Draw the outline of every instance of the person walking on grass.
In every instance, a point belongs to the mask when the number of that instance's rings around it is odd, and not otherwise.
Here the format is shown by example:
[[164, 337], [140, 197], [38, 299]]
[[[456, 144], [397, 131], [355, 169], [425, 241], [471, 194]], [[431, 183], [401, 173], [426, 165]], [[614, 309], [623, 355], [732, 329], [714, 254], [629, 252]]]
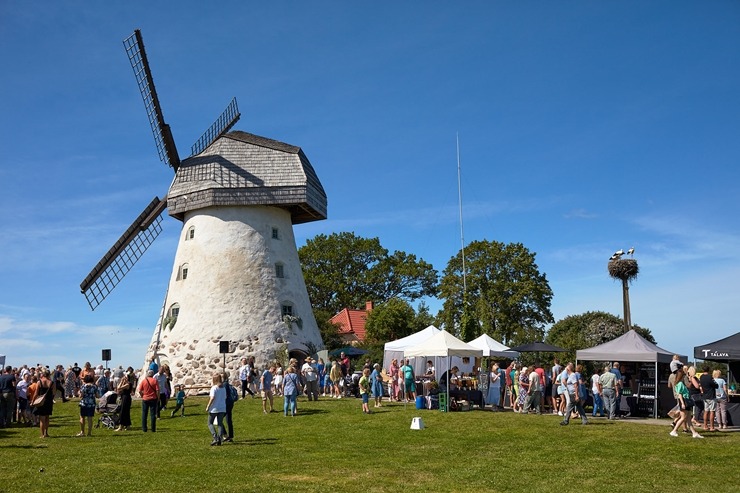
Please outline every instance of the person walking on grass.
[[300, 386], [300, 379], [297, 374], [295, 366], [292, 365], [287, 368], [282, 385], [282, 393], [284, 397], [284, 416], [288, 416], [289, 409], [292, 417], [296, 415], [296, 401]]
[[[75, 436], [80, 437], [87, 435], [91, 436], [93, 417], [95, 413], [95, 406], [96, 398], [100, 396], [98, 388], [94, 383], [94, 376], [88, 373], [83, 378], [83, 384], [80, 390], [80, 397], [81, 399], [79, 403], [80, 411], [80, 432]], [[87, 424], [87, 432], [85, 432], [85, 424]]]
[[268, 414], [267, 403], [269, 400], [270, 413], [274, 412], [273, 397], [272, 386], [273, 374], [277, 368], [273, 364], [270, 368], [265, 370], [260, 378], [260, 389], [262, 401], [263, 414]]
[[711, 374], [708, 372], [704, 372], [700, 377], [700, 384], [701, 396], [704, 405], [703, 420], [703, 429], [709, 431], [716, 431], [715, 424], [716, 398], [716, 390], [718, 386]]
[[381, 403], [383, 395], [383, 381], [382, 376], [380, 372], [380, 366], [377, 362], [373, 365], [373, 369], [370, 376], [371, 388], [372, 395], [375, 402], [374, 407], [381, 407]]
[[226, 409], [224, 418], [225, 422], [225, 428], [227, 432], [222, 435], [223, 441], [229, 442], [233, 442], [234, 434], [234, 429], [232, 416], [234, 404], [239, 400], [239, 391], [228, 382], [228, 373], [223, 373], [222, 380], [226, 395], [225, 402]]
[[34, 398], [44, 394], [44, 401], [40, 406], [34, 407], [32, 413], [38, 417], [41, 435], [41, 438], [48, 438], [49, 418], [53, 411], [55, 387], [54, 383], [50, 380], [51, 374], [49, 370], [43, 370], [39, 379], [34, 394]]
[[176, 406], [171, 413], [171, 417], [174, 417], [178, 411], [181, 411], [181, 417], [185, 417], [185, 408], [184, 401], [186, 397], [183, 385], [178, 385], [174, 387], [176, 392], [175, 396], [176, 402]]
[[541, 414], [540, 407], [540, 403], [542, 394], [541, 389], [542, 388], [541, 381], [538, 374], [534, 369], [528, 373], [528, 380], [529, 384], [528, 393], [524, 406], [523, 414], [527, 414], [531, 410], [536, 414]]
[[341, 390], [342, 372], [341, 367], [337, 360], [333, 360], [330, 372], [330, 379], [333, 384], [333, 398], [341, 399]]
[[[206, 407], [206, 411], [208, 414], [208, 427], [212, 437], [211, 446], [221, 445], [223, 436], [227, 434], [224, 425], [224, 419], [226, 412], [226, 390], [223, 385], [223, 380], [221, 374], [215, 374], [212, 379], [213, 384], [209, 392], [209, 400]], [[218, 427], [218, 432], [214, 425], [214, 421]]]
[[599, 376], [599, 392], [603, 400], [604, 410], [605, 408], [609, 420], [614, 420], [616, 417], [616, 377], [610, 370], [610, 366], [607, 365], [604, 369], [603, 373]]
[[559, 423], [563, 426], [567, 426], [569, 423], [572, 411], [575, 409], [580, 417], [583, 425], [587, 425], [588, 423], [585, 411], [583, 408], [583, 402], [585, 402], [585, 396], [581, 395], [581, 387], [579, 383], [579, 378], [577, 373], [573, 371], [573, 363], [568, 363], [566, 370], [568, 374], [566, 382], [566, 386], [569, 399], [564, 415], [564, 419]]
[[712, 374], [714, 380], [718, 387], [716, 388], [717, 398], [717, 408], [716, 413], [719, 429], [727, 429], [727, 411], [728, 395], [727, 384], [725, 380], [721, 378], [721, 372], [719, 369], [715, 369]]
[[142, 431], [146, 433], [148, 431], [147, 426], [147, 414], [150, 418], [151, 432], [156, 432], [156, 428], [157, 412], [159, 400], [159, 389], [157, 381], [154, 377], [154, 371], [148, 369], [146, 377], [142, 379], [138, 386], [138, 391], [142, 399]]
[[369, 406], [368, 405], [369, 401], [370, 383], [370, 368], [363, 368], [362, 376], [359, 381], [359, 387], [362, 400], [362, 409], [364, 414], [370, 414]]
[[409, 359], [406, 359], [404, 366], [401, 367], [400, 372], [403, 376], [404, 382], [404, 388], [406, 401], [415, 401], [416, 396], [415, 387], [415, 379], [414, 370], [410, 363]]
[[688, 390], [683, 381], [684, 373], [682, 367], [676, 371], [676, 377], [674, 387], [679, 406], [680, 412], [679, 417], [669, 435], [673, 437], [678, 437], [678, 429], [686, 423], [689, 429], [692, 433], [692, 438], [704, 438], [695, 429], [690, 416], [692, 412], [693, 403]]
[[603, 418], [605, 415], [603, 402], [601, 394], [599, 387], [599, 383], [601, 370], [597, 368], [591, 378], [591, 390], [593, 398], [593, 408], [592, 417], [596, 417], [598, 413]]
[[244, 399], [248, 392], [253, 398], [255, 397], [253, 392], [250, 388], [250, 384], [251, 374], [252, 369], [248, 362], [248, 358], [242, 358], [241, 362], [242, 365], [239, 369], [239, 377], [241, 384], [241, 398]]

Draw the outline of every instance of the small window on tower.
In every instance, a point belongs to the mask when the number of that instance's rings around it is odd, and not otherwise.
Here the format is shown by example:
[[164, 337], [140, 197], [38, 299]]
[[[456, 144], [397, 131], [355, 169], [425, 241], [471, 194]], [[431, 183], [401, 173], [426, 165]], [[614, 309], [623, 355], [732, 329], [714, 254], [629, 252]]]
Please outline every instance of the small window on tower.
[[277, 278], [283, 278], [285, 277], [284, 272], [284, 268], [283, 264], [276, 264], [275, 267], [275, 273]]
[[282, 315], [285, 316], [292, 316], [293, 314], [293, 309], [292, 305], [287, 304], [283, 304], [282, 307]]
[[279, 229], [277, 228], [272, 228], [272, 239], [280, 240], [280, 236]]
[[186, 280], [188, 276], [189, 267], [190, 266], [186, 263], [180, 266], [178, 274], [178, 280]]
[[169, 316], [174, 317], [178, 317], [180, 308], [178, 303], [175, 303], [170, 307], [169, 312]]
[[185, 240], [190, 240], [194, 238], [194, 226], [192, 226], [187, 230]]

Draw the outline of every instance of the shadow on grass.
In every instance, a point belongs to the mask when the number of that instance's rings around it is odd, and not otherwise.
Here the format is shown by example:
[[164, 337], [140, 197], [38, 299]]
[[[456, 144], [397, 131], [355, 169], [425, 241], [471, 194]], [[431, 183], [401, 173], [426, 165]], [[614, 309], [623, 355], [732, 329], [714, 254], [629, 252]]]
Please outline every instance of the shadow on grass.
[[321, 409], [299, 409], [296, 414], [295, 417], [307, 416], [311, 415], [320, 414], [326, 414], [329, 412], [328, 411]]
[[258, 439], [236, 440], [228, 444], [224, 444], [224, 446], [255, 446], [270, 445], [274, 445], [278, 444], [279, 439], [275, 438], [261, 438], [263, 439]]
[[15, 445], [11, 444], [9, 445], [0, 445], [0, 449], [31, 449], [46, 448], [46, 446], [41, 444], [35, 445]]

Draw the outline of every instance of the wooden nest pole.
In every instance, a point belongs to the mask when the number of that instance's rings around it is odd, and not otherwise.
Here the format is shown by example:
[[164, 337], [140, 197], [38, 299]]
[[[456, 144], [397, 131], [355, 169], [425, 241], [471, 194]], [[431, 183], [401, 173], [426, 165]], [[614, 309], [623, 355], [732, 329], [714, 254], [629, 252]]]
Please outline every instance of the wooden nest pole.
[[618, 259], [611, 259], [608, 264], [608, 273], [613, 279], [622, 281], [623, 297], [624, 323], [624, 332], [629, 331], [632, 326], [631, 319], [629, 296], [629, 283], [633, 281], [639, 273], [639, 269], [637, 261], [631, 258], [627, 259], [616, 258]]

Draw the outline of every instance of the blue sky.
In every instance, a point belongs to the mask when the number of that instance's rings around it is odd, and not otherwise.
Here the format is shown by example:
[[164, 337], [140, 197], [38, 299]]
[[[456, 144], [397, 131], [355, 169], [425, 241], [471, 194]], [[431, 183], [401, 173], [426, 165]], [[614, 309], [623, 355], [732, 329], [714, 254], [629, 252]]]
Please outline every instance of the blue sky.
[[[0, 238], [0, 350], [10, 364], [99, 362], [101, 348], [113, 348], [113, 364], [140, 365], [160, 311], [175, 252], [180, 223], [166, 218], [164, 233], [119, 287], [94, 313], [78, 290], [82, 279], [154, 195], [164, 196], [172, 178], [171, 170], [158, 161], [145, 113], [121, 40], [141, 28], [164, 112], [182, 156], [235, 95], [243, 115], [236, 128], [303, 147], [329, 195], [329, 219], [295, 227], [298, 246], [317, 234], [350, 231], [366, 237], [378, 236], [386, 248], [416, 254], [441, 270], [461, 246], [458, 213], [456, 134], [460, 140], [465, 239], [521, 242], [534, 253], [554, 292], [552, 311], [557, 319], [595, 309], [621, 315], [621, 287], [607, 276], [607, 259], [616, 249], [635, 247], [641, 275], [631, 288], [632, 322], [651, 329], [661, 347], [691, 355], [693, 347], [737, 332], [735, 307], [740, 296], [740, 238], [738, 197], [740, 142], [740, 7], [737, 2], [433, 2], [146, 2], [104, 3], [0, 0], [0, 144], [0, 219], [7, 233]], [[442, 302], [426, 300], [435, 313]]]

